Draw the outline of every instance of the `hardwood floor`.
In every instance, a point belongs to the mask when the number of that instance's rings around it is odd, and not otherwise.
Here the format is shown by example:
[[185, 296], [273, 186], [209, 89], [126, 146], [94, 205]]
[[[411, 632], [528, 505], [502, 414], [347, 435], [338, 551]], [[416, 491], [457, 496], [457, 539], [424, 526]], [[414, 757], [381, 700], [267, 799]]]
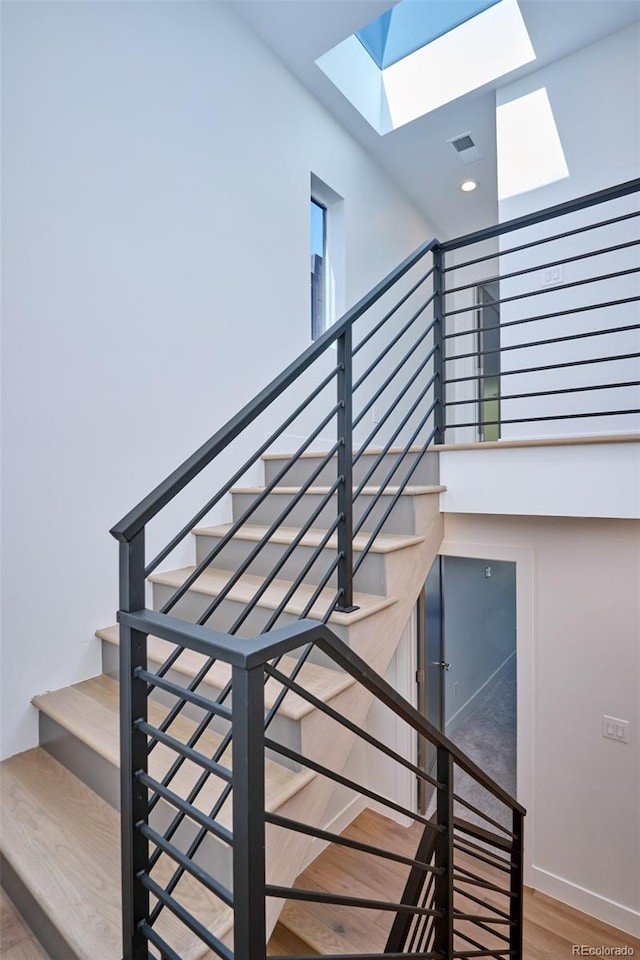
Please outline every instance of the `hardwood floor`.
[[26, 926], [5, 893], [0, 889], [0, 955], [3, 960], [49, 960], [42, 948]]
[[[383, 950], [393, 916], [384, 911], [345, 908], [290, 900], [285, 906], [270, 945], [270, 955], [297, 955], [303, 943], [307, 955], [377, 951]], [[640, 957], [640, 940], [577, 911], [539, 892], [525, 889], [524, 960], [570, 960], [574, 944], [593, 947], [630, 947]], [[341, 893], [377, 900], [393, 900], [399, 897], [405, 882], [406, 868], [402, 865], [336, 846], [329, 846], [296, 881], [297, 887]], [[408, 829], [366, 809], [345, 832], [345, 836], [410, 856], [414, 854], [421, 828], [417, 823]], [[492, 867], [480, 866], [476, 860], [464, 866], [493, 883], [496, 878], [489, 875]], [[482, 890], [482, 899], [500, 908], [506, 906], [500, 894]], [[467, 913], [477, 912], [480, 908], [466, 899], [461, 905]], [[467, 934], [474, 936], [473, 927], [468, 927]], [[471, 949], [460, 942], [458, 949]], [[485, 944], [499, 948], [500, 944]]]

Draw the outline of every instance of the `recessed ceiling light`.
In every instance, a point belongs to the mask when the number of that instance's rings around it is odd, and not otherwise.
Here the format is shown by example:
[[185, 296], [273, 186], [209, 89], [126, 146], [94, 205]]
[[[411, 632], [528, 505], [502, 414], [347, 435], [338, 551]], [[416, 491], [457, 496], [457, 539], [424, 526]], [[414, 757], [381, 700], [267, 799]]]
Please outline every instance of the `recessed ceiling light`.
[[468, 179], [463, 181], [460, 185], [461, 191], [466, 192], [472, 192], [476, 190], [479, 186], [479, 181], [472, 179]]

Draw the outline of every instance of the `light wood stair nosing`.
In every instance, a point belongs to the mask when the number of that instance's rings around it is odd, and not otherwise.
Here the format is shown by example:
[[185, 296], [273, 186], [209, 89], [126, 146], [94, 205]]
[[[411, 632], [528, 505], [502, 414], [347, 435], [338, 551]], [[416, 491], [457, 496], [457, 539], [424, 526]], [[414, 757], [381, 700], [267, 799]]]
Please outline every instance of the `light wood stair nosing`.
[[[323, 702], [328, 703], [355, 683], [355, 679], [337, 669], [333, 670], [307, 661], [297, 681]], [[313, 705], [303, 698], [289, 691], [279, 708], [278, 713], [283, 716], [295, 721], [301, 720], [316, 709]], [[203, 655], [185, 651], [172, 667], [172, 671], [190, 679], [194, 677], [206, 659]], [[150, 634], [147, 639], [149, 661], [153, 664], [162, 664], [176, 647], [172, 644]], [[217, 674], [214, 667], [210, 675], [202, 681], [202, 687], [220, 691], [230, 678], [232, 668], [225, 664], [220, 664]], [[96, 638], [119, 648], [119, 629], [118, 624], [96, 630]], [[269, 709], [273, 704], [281, 688], [274, 681], [271, 685], [268, 681], [265, 687], [265, 708]], [[288, 674], [296, 661], [286, 656], [281, 661], [279, 669]], [[305, 679], [311, 674], [316, 677], [318, 682], [310, 685]], [[320, 684], [320, 679], [324, 679], [324, 684]]]

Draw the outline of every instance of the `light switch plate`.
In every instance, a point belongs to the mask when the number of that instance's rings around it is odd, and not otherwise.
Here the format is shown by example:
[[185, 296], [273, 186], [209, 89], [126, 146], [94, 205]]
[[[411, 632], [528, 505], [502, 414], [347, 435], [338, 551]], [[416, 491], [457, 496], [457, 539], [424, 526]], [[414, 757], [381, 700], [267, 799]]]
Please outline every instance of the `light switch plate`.
[[603, 715], [603, 724], [602, 733], [603, 737], [625, 743], [629, 743], [629, 721], [624, 720], [617, 718]]

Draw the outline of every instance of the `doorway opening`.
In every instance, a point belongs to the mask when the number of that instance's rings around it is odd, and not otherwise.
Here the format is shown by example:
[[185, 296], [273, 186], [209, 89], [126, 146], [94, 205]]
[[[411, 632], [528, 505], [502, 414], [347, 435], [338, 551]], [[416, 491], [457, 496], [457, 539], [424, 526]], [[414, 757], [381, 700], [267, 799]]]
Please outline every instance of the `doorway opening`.
[[[418, 605], [418, 708], [425, 717], [452, 740], [483, 770], [514, 796], [517, 784], [516, 594], [516, 562], [438, 555], [430, 571]], [[498, 802], [492, 810], [492, 797], [460, 771], [459, 794], [491, 816], [501, 810]], [[423, 741], [418, 744], [418, 766], [433, 777], [435, 768], [435, 748]], [[418, 809], [424, 813], [432, 800], [432, 789], [419, 780]]]

